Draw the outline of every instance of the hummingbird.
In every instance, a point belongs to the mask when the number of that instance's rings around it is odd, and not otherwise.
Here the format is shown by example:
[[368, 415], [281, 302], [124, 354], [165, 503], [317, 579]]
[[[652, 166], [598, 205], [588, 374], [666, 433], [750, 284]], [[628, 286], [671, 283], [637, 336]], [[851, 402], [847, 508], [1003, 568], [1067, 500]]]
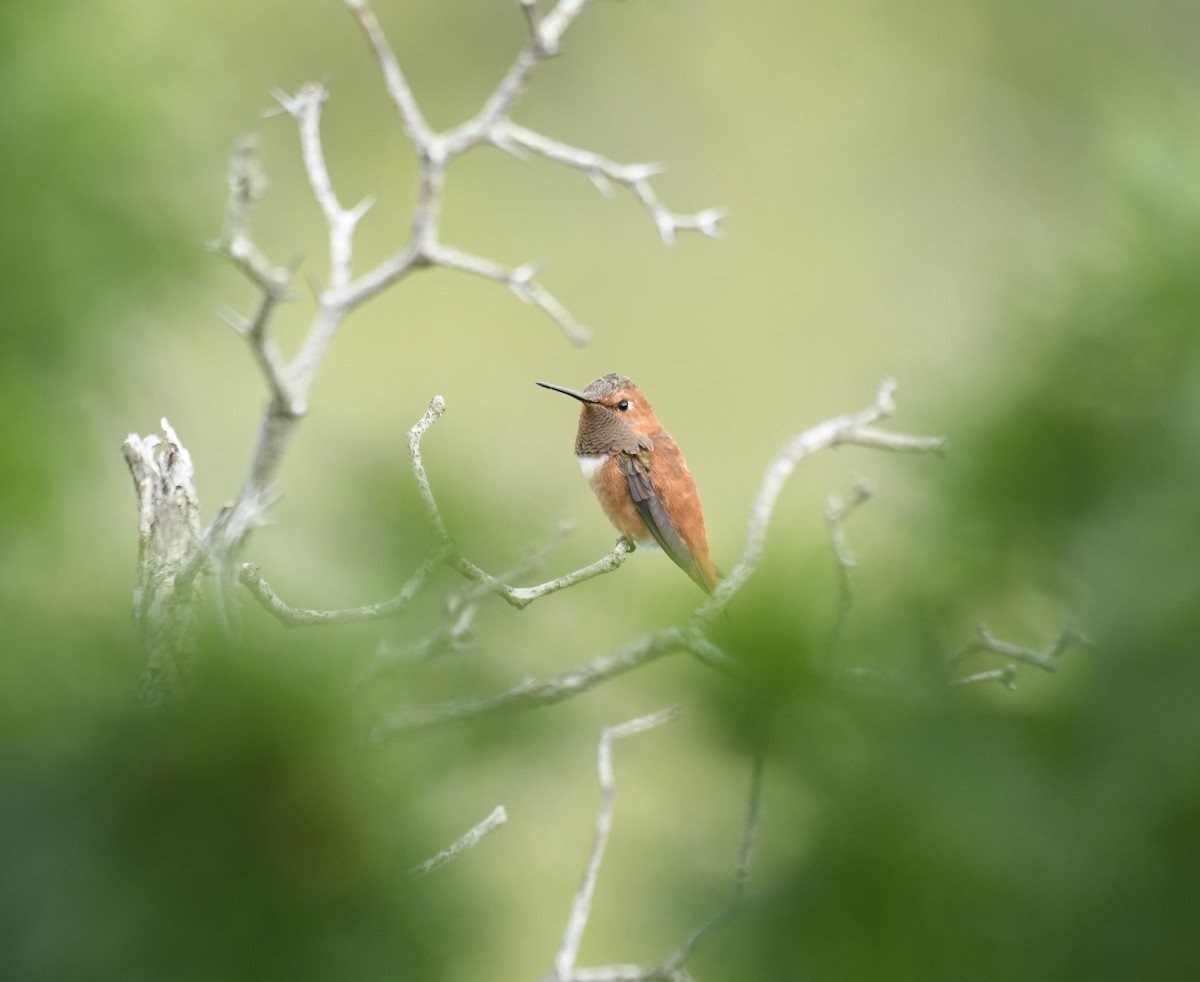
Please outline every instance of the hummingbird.
[[637, 544], [658, 546], [706, 592], [712, 594], [718, 578], [710, 553], [705, 523], [697, 488], [680, 449], [660, 423], [646, 397], [628, 377], [612, 373], [592, 381], [582, 392], [542, 381], [537, 385], [569, 396], [582, 403], [574, 453], [606, 516], [621, 534]]

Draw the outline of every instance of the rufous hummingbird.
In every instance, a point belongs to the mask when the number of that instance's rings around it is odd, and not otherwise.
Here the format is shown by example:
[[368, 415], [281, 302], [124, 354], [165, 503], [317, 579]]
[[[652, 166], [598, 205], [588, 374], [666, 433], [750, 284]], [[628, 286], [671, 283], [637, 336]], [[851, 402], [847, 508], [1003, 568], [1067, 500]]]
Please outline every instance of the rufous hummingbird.
[[712, 594], [718, 578], [710, 553], [705, 523], [697, 488], [680, 449], [660, 423], [645, 396], [629, 378], [610, 373], [590, 383], [582, 392], [542, 381], [537, 385], [571, 396], [582, 403], [574, 453], [606, 516], [623, 536], [642, 545], [656, 544], [703, 589]]

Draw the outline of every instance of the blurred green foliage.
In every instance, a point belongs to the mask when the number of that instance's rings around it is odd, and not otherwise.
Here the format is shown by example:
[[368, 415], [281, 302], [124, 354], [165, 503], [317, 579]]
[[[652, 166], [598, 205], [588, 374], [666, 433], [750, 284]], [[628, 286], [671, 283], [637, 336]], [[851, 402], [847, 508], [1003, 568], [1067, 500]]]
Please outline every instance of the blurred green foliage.
[[[1200, 912], [1199, 522], [1200, 452], [1200, 23], [1188, 2], [845, 4], [598, 3], [571, 31], [567, 54], [544, 65], [517, 118], [620, 160], [667, 159], [660, 189], [674, 208], [730, 205], [729, 238], [663, 249], [633, 202], [599, 198], [580, 175], [487, 155], [465, 160], [447, 185], [446, 240], [515, 264], [546, 255], [545, 281], [597, 334], [582, 355], [500, 289], [440, 272], [415, 278], [360, 312], [334, 348], [281, 478], [287, 494], [250, 551], [288, 601], [335, 608], [383, 598], [407, 577], [429, 543], [407, 472], [403, 435], [436, 391], [451, 408], [426, 437], [425, 461], [458, 545], [490, 570], [509, 567], [562, 516], [581, 527], [547, 562], [548, 575], [584, 564], [612, 543], [569, 458], [575, 414], [531, 386], [536, 377], [579, 385], [611, 369], [635, 375], [685, 449], [703, 493], [719, 565], [731, 566], [761, 467], [789, 433], [869, 401], [879, 374], [900, 375], [900, 428], [950, 436], [946, 460], [841, 452], [806, 464], [776, 514], [765, 566], [714, 632], [750, 669], [736, 684], [677, 655], [556, 708], [371, 747], [362, 738], [379, 714], [544, 677], [686, 615], [699, 596], [671, 565], [639, 553], [619, 572], [520, 611], [483, 604], [470, 650], [363, 676], [380, 645], [397, 652], [437, 626], [449, 574], [403, 622], [291, 633], [250, 607], [240, 639], [209, 638], [190, 697], [154, 716], [131, 701], [141, 657], [128, 612], [135, 551], [134, 507], [116, 447], [167, 413], [195, 455], [207, 518], [238, 484], [265, 394], [248, 356], [210, 311], [250, 303], [245, 286], [201, 249], [220, 226], [223, 159], [239, 132], [261, 128], [271, 189], [254, 228], [274, 259], [302, 254], [319, 281], [323, 243], [286, 120], [258, 120], [269, 89], [331, 72], [327, 148], [343, 202], [379, 195], [359, 241], [359, 270], [392, 251], [404, 233], [412, 167], [373, 66], [339, 4], [314, 3], [268, 56], [281, 7], [219, 3], [190, 13], [134, 0], [70, 7], [8, 5], [0, 11], [0, 209], [3, 213], [0, 440], [0, 974], [3, 978], [536, 978], [551, 960], [588, 850], [596, 801], [594, 751], [600, 727], [677, 701], [682, 719], [617, 749], [618, 820], [584, 948], [584, 961], [658, 961], [727, 898], [752, 752], [766, 758], [766, 806], [747, 907], [696, 952], [697, 979], [1190, 979], [1200, 975], [1194, 925]], [[511, 4], [379, 4], [379, 15], [439, 125], [471, 111], [493, 86], [525, 30]], [[1023, 665], [1016, 690], [947, 687], [945, 661], [983, 622], [1009, 641], [1040, 648], [1072, 619], [1089, 635], [1050, 676]], [[863, 472], [879, 490], [848, 522], [856, 596], [845, 630], [836, 636], [837, 581], [821, 518], [823, 497]], [[406, 873], [503, 801], [512, 821], [467, 857], [418, 882]], [[285, 349], [300, 336], [312, 303], [302, 296], [278, 323]], [[899, 672], [900, 682], [864, 682], [826, 671], [831, 665]], [[979, 653], [955, 671], [998, 667], [1004, 659]]]
[[5, 755], [0, 805], [3, 920], [0, 965], [6, 978], [109, 978], [136, 979], [441, 977], [458, 932], [436, 882], [418, 884], [407, 870], [440, 846], [426, 843], [420, 811], [421, 765], [402, 770], [393, 756], [385, 785], [333, 701], [309, 681], [299, 682], [259, 650], [203, 650], [203, 668], [187, 700], [158, 715], [129, 710], [74, 721], [14, 743]]

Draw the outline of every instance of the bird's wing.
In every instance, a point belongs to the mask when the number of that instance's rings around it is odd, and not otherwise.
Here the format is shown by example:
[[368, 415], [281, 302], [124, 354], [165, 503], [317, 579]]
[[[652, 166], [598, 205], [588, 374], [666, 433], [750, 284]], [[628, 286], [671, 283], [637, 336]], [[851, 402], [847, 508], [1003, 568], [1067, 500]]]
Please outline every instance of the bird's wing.
[[711, 592], [701, 575], [687, 545], [670, 519], [653, 483], [648, 453], [633, 455], [624, 452], [621, 456], [622, 468], [626, 476], [631, 497], [636, 510], [653, 537], [670, 558], [707, 592]]

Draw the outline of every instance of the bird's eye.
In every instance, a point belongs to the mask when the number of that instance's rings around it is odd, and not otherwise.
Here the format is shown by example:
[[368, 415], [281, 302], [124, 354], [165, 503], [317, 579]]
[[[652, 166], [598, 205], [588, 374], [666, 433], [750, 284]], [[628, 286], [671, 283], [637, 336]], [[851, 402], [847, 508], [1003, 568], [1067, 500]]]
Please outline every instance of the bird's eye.
[[619, 411], [623, 412], [628, 410], [630, 405], [629, 401], [626, 399], [622, 399], [617, 403], [615, 408]]

